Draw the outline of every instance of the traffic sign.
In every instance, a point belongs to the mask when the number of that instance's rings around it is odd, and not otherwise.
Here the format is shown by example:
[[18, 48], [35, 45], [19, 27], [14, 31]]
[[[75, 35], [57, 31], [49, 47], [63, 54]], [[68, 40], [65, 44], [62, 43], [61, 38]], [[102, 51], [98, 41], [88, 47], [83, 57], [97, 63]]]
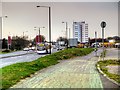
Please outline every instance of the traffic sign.
[[36, 38], [36, 43], [38, 43], [42, 42], [42, 36], [41, 35], [37, 35]]
[[11, 36], [8, 36], [8, 45], [11, 45], [11, 40], [12, 42], [11, 37]]
[[104, 28], [106, 27], [106, 22], [102, 21], [101, 23], [101, 27]]

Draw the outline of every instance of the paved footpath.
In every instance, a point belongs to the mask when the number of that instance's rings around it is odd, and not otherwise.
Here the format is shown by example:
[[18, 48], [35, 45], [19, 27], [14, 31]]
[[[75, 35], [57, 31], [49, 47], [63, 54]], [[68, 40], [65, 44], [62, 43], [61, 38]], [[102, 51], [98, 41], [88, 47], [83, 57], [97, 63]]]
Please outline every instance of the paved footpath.
[[106, 55], [104, 59], [106, 60], [113, 59], [120, 59], [119, 53], [120, 55], [120, 49], [116, 48], [107, 48], [106, 51], [107, 49]]
[[[92, 53], [86, 56], [73, 58], [68, 60], [64, 60], [60, 61], [60, 63], [56, 65], [52, 66], [49, 67], [39, 71], [34, 75], [23, 80], [22, 80], [18, 83], [12, 87], [10, 88], [102, 88], [119, 88], [118, 86], [107, 79], [102, 75], [98, 73], [97, 69], [96, 69], [95, 65], [98, 60], [98, 57], [93, 57], [95, 56], [95, 52], [92, 52]], [[98, 54], [99, 56], [102, 51], [102, 49], [100, 49], [98, 50]]]
[[95, 65], [98, 59], [98, 57], [94, 57], [94, 52], [88, 55], [86, 60], [86, 56], [81, 57], [77, 57], [69, 60], [64, 60], [62, 61], [58, 64], [39, 71], [34, 75], [31, 77], [25, 79], [21, 81], [12, 87], [10, 88], [103, 88], [101, 79], [100, 78], [99, 74], [95, 67]]

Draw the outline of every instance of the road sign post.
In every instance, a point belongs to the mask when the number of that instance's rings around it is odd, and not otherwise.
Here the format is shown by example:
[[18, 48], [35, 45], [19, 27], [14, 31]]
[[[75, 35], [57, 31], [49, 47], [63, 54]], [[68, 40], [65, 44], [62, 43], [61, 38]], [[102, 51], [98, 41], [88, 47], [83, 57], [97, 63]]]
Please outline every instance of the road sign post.
[[101, 23], [102, 31], [102, 45], [103, 51], [102, 56], [104, 61], [104, 29], [106, 26], [106, 22], [102, 21]]
[[95, 51], [96, 55], [95, 55], [97, 58], [97, 32], [95, 30]]

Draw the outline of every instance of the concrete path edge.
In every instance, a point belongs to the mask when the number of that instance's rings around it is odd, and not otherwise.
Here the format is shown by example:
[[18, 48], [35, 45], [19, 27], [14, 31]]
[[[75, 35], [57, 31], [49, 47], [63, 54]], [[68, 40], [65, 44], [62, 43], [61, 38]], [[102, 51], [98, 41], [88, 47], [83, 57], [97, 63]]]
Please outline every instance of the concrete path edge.
[[[101, 74], [110, 81], [119, 86], [120, 88], [120, 84], [115, 81], [112, 79], [111, 79], [104, 73], [103, 72], [100, 68], [99, 64], [95, 65], [97, 66], [97, 69], [99, 72]], [[100, 55], [98, 61], [100, 61], [101, 60]]]

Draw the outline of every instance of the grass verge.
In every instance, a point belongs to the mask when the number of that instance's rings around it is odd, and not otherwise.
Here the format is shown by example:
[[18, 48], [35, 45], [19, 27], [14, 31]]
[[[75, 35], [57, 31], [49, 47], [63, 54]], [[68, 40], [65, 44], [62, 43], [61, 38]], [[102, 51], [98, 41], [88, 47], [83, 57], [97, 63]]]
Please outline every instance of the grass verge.
[[16, 51], [6, 50], [2, 50], [4, 51], [0, 51], [0, 54], [5, 54], [13, 52], [14, 52]]
[[0, 51], [0, 54], [5, 54], [9, 52], [4, 52]]
[[68, 59], [76, 56], [81, 56], [86, 55], [92, 52], [94, 50], [91, 48], [70, 48], [72, 49], [67, 49], [54, 53], [50, 55], [48, 55], [44, 57], [38, 59], [34, 61], [30, 62], [19, 63], [8, 66], [1, 68], [0, 67], [0, 71], [2, 71], [2, 89], [6, 89], [12, 86], [18, 82], [22, 79], [27, 78], [25, 77], [30, 77], [30, 75], [35, 73], [37, 71], [47, 67], [51, 65], [54, 65], [58, 63], [58, 60]]
[[120, 65], [120, 60], [107, 60], [103, 61], [99, 61], [97, 64], [101, 67], [100, 68], [103, 72], [104, 73], [111, 79], [112, 79], [118, 83], [120, 84], [120, 75], [116, 74], [115, 74], [108, 72], [108, 70], [106, 66], [111, 65]]

